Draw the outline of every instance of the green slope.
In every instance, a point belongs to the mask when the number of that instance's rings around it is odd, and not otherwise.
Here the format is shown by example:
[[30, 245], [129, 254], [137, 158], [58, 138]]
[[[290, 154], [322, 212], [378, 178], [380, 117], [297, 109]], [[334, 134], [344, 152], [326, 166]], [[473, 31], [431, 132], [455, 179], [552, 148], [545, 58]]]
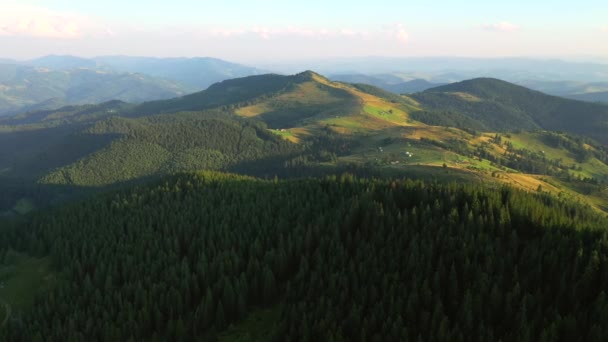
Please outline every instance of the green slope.
[[86, 136], [115, 137], [110, 144], [72, 163], [56, 168], [39, 180], [46, 184], [66, 184], [86, 186], [110, 185], [114, 183], [126, 181], [174, 172], [201, 169], [227, 169], [244, 162], [253, 162], [275, 157], [285, 157], [299, 150], [297, 146], [268, 132], [265, 127], [255, 123], [206, 113], [206, 115], [180, 114], [137, 119], [115, 117], [99, 121], [81, 133]]
[[[399, 96], [369, 85], [333, 82], [309, 70], [293, 76], [269, 75], [253, 76], [221, 82], [204, 91], [178, 98], [135, 105], [114, 101], [98, 105], [74, 106], [55, 111], [34, 112], [0, 121], [0, 182], [8, 183], [18, 179], [57, 185], [104, 186], [180, 171], [204, 169], [227, 170], [271, 176], [317, 174], [320, 169], [371, 168], [420, 175], [415, 169], [422, 168], [439, 177], [455, 177], [463, 173], [488, 184], [505, 182], [530, 191], [543, 189], [554, 194], [573, 197], [600, 209], [608, 207], [608, 195], [604, 188], [608, 173], [606, 147], [589, 139], [569, 134], [538, 131], [537, 121], [542, 115], [531, 116], [528, 112], [540, 113], [543, 108], [550, 108], [555, 101], [569, 101], [551, 97], [499, 81], [482, 79], [439, 88], [411, 97]], [[492, 126], [515, 125], [522, 133], [502, 134], [502, 141], [493, 141], [498, 129], [489, 131]], [[4, 209], [13, 211], [19, 200], [33, 200], [27, 195], [10, 200]], [[550, 99], [545, 107], [532, 102]], [[428, 98], [441, 99], [430, 104]], [[525, 132], [522, 127], [536, 130]]]
[[293, 77], [269, 74], [270, 75], [253, 76], [231, 80], [222, 81], [213, 85], [206, 90], [178, 98], [166, 101], [156, 101], [143, 104], [139, 106], [133, 111], [133, 115], [138, 116], [169, 112], [201, 110], [238, 104], [244, 102], [251, 101], [258, 97], [265, 95], [270, 95], [280, 91], [286, 87], [289, 83], [294, 81]]
[[608, 106], [567, 99], [548, 95], [506, 82], [494, 79], [481, 78], [461, 82], [430, 89], [424, 92], [412, 96], [424, 106], [434, 110], [450, 110], [464, 115], [481, 123], [486, 130], [495, 131], [542, 129], [557, 131], [563, 131], [587, 136], [607, 144], [608, 138], [605, 133], [608, 128]]

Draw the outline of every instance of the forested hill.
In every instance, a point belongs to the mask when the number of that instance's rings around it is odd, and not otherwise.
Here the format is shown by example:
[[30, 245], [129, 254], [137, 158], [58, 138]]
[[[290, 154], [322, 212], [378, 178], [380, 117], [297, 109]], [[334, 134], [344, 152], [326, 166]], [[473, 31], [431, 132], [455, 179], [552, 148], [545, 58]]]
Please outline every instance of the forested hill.
[[[209, 109], [228, 108], [233, 109], [270, 99], [280, 94], [291, 93], [295, 91], [298, 85], [309, 83], [319, 84], [319, 80], [330, 82], [323, 77], [311, 71], [307, 71], [294, 75], [287, 76], [274, 74], [257, 75], [222, 81], [214, 84], [205, 90], [183, 96], [165, 100], [151, 101], [138, 104], [108, 107], [108, 103], [117, 104], [114, 101], [98, 105], [74, 106], [68, 106], [56, 110], [40, 111], [31, 111], [14, 117], [0, 118], [0, 125], [19, 125], [29, 123], [50, 123], [61, 124], [77, 122], [92, 121], [103, 117], [117, 115], [133, 117], [149, 116], [164, 113], [173, 113], [185, 111], [203, 111]], [[319, 94], [303, 94], [300, 105], [305, 105], [308, 96], [315, 97]], [[396, 96], [387, 92], [386, 94], [390, 96]]]
[[[254, 165], [266, 164], [282, 168], [284, 163], [271, 164], [281, 159], [286, 162], [308, 150], [301, 160], [331, 161], [336, 159], [335, 152], [346, 147], [349, 137], [342, 138], [321, 124], [314, 132], [308, 131], [306, 143], [297, 146], [281, 130], [269, 130], [268, 126], [294, 125], [311, 116], [333, 117], [337, 114], [358, 114], [363, 108], [354, 94], [322, 83], [328, 80], [312, 72], [305, 72], [293, 76], [269, 75], [254, 76], [220, 82], [201, 92], [170, 100], [152, 102], [136, 105], [115, 101], [97, 105], [65, 107], [59, 110], [34, 112], [0, 120], [0, 176], [36, 181], [46, 184], [66, 184], [84, 186], [110, 185], [114, 183], [178, 171], [236, 168], [241, 171], [251, 171]], [[262, 110], [256, 112], [250, 107], [260, 103]], [[275, 174], [281, 170], [269, 168], [267, 172]], [[246, 113], [235, 112], [242, 108], [247, 109]], [[257, 115], [257, 121], [250, 118]]]
[[[304, 174], [308, 171], [358, 169], [424, 174], [443, 179], [466, 173], [470, 179], [490, 184], [506, 182], [530, 191], [546, 191], [585, 202], [600, 210], [608, 210], [606, 146], [585, 137], [555, 132], [526, 132], [522, 127], [538, 128], [537, 118], [520, 108], [528, 108], [531, 113], [541, 113], [542, 106], [528, 103], [527, 96], [549, 99], [547, 109], [554, 103], [580, 103], [548, 96], [495, 80], [480, 79], [440, 88], [410, 97], [397, 95], [369, 85], [333, 82], [318, 74], [308, 71], [293, 75], [260, 75], [220, 82], [201, 92], [169, 100], [150, 102], [139, 105], [113, 101], [97, 105], [73, 106], [54, 111], [33, 112], [0, 120], [0, 189], [14, 189], [0, 193], [0, 215], [26, 211], [22, 202], [44, 205], [36, 191], [15, 192], [14, 182], [79, 187], [104, 187], [180, 171], [221, 170], [264, 176]], [[578, 107], [563, 114], [570, 119], [589, 116], [594, 113]], [[600, 131], [603, 122], [597, 121], [591, 133]], [[583, 120], [578, 120], [571, 127], [590, 125]], [[522, 131], [501, 133], [507, 127], [514, 127]], [[598, 105], [583, 103], [594, 108], [608, 108]], [[511, 87], [517, 96], [507, 94]]]
[[17, 179], [36, 180], [44, 184], [59, 184], [79, 186], [102, 186], [180, 171], [191, 171], [201, 169], [212, 170], [225, 169], [247, 163], [252, 169], [256, 165], [275, 165], [276, 159], [283, 160], [302, 149], [268, 131], [263, 124], [234, 117], [222, 112], [207, 111], [194, 113], [177, 113], [139, 118], [132, 118], [113, 116], [82, 126], [72, 126], [42, 129], [35, 133], [19, 132], [0, 134], [0, 155], [6, 156], [0, 161], [0, 167], [5, 167], [4, 176]]
[[451, 84], [430, 89], [412, 96], [427, 108], [431, 109], [456, 112], [475, 120], [482, 124], [485, 130], [496, 131], [542, 129], [556, 131], [563, 131], [587, 136], [607, 144], [608, 137], [605, 133], [608, 129], [608, 106], [600, 104], [572, 100], [544, 94], [533, 90], [496, 79], [484, 78], [470, 80]]
[[[46, 257], [52, 262], [45, 278], [35, 272], [28, 281], [48, 285], [30, 306], [14, 312], [0, 331], [2, 341], [128, 340], [175, 341], [210, 340], [313, 341], [411, 341], [601, 341], [608, 333], [608, 296], [608, 236], [606, 219], [586, 210], [543, 195], [528, 194], [508, 188], [490, 189], [473, 186], [426, 184], [408, 180], [365, 180], [346, 175], [322, 180], [270, 181], [212, 173], [170, 177], [154, 184], [104, 196], [61, 209], [35, 214], [0, 230], [0, 262], [7, 264], [17, 256]], [[2, 298], [12, 304], [17, 298]]]
[[202, 110], [241, 103], [252, 100], [263, 95], [269, 96], [285, 89], [288, 85], [302, 80], [305, 74], [300, 74], [292, 76], [286, 76], [271, 74], [251, 76], [235, 79], [227, 80], [214, 84], [207, 89], [203, 91], [170, 100], [160, 101], [154, 101], [142, 104], [132, 111], [133, 115], [139, 116], [167, 112]]

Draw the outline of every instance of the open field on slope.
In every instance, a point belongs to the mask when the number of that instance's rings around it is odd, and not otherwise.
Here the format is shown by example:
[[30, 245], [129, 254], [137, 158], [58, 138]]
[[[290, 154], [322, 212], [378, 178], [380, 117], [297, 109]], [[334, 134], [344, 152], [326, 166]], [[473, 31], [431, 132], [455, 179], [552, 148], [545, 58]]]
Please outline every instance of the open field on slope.
[[245, 117], [255, 117], [266, 122], [282, 136], [293, 142], [299, 142], [302, 136], [321, 128], [328, 127], [339, 134], [356, 134], [367, 133], [402, 126], [416, 126], [420, 124], [410, 120], [407, 111], [418, 109], [412, 105], [405, 104], [405, 102], [397, 103], [366, 93], [346, 84], [333, 82], [313, 73], [309, 81], [298, 84], [288, 91], [257, 103], [237, 109], [236, 114]]

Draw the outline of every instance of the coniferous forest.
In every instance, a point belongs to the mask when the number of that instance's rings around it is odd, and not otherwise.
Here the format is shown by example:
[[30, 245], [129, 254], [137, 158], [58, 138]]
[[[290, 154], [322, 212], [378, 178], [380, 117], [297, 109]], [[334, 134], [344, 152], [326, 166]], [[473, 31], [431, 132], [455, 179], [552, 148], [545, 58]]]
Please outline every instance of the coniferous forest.
[[0, 260], [15, 252], [48, 258], [59, 279], [51, 289], [39, 295], [30, 309], [9, 320], [0, 333], [2, 341], [204, 341], [238, 339], [228, 333], [262, 310], [275, 312], [263, 331], [246, 331], [237, 336], [239, 340], [311, 341], [601, 341], [608, 335], [608, 220], [597, 213], [547, 195], [527, 193], [507, 187], [491, 188], [478, 185], [442, 184], [401, 179], [367, 179], [346, 175], [314, 179], [279, 181], [209, 172], [171, 176], [149, 185], [103, 195], [53, 210], [40, 211], [4, 224], [0, 239]]

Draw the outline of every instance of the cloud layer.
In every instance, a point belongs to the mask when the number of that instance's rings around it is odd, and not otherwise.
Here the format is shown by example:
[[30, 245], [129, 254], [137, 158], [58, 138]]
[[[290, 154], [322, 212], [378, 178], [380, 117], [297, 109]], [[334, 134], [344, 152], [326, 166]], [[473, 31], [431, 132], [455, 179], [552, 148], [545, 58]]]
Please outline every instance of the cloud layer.
[[[329, 20], [302, 19], [296, 16], [291, 20], [267, 20], [253, 16], [245, 20], [189, 20], [179, 21], [179, 17], [145, 16], [132, 20], [123, 14], [114, 16], [104, 12], [63, 12], [41, 7], [22, 5], [26, 3], [51, 3], [51, 1], [19, 0], [0, 0], [0, 44], [3, 48], [0, 57], [29, 58], [47, 54], [71, 54], [89, 56], [110, 54], [168, 56], [214, 56], [227, 59], [242, 60], [293, 59], [358, 56], [397, 56], [414, 55], [421, 56], [444, 55], [457, 56], [568, 55], [573, 54], [608, 55], [607, 44], [598, 44], [608, 32], [607, 22], [590, 22], [585, 26], [572, 26], [570, 30], [560, 29], [560, 34], [547, 35], [552, 27], [525, 26], [525, 34], [521, 34], [523, 22], [499, 21], [481, 21], [474, 25], [468, 20], [446, 21], [436, 25], [421, 23], [417, 17], [406, 23], [400, 23], [397, 16], [383, 20], [355, 20], [346, 17]], [[575, 45], [562, 43], [566, 41], [577, 41]]]
[[77, 38], [83, 36], [85, 27], [90, 26], [86, 19], [79, 16], [70, 14], [58, 13], [41, 8], [11, 4], [0, 5], [0, 35], [9, 36], [25, 36], [49, 38], [66, 39]]
[[309, 40], [368, 40], [394, 41], [403, 44], [409, 41], [410, 35], [403, 24], [396, 24], [383, 28], [363, 30], [346, 27], [326, 28], [294, 26], [280, 27], [255, 26], [235, 28], [186, 27], [145, 29], [133, 27], [125, 23], [103, 23], [98, 20], [80, 15], [69, 13], [61, 13], [38, 7], [18, 5], [16, 1], [0, 4], [0, 36], [9, 37], [34, 37], [38, 38], [70, 40], [95, 37], [139, 36], [143, 34], [152, 35], [178, 35], [195, 37], [206, 39], [246, 39], [266, 41], [290, 39]]

